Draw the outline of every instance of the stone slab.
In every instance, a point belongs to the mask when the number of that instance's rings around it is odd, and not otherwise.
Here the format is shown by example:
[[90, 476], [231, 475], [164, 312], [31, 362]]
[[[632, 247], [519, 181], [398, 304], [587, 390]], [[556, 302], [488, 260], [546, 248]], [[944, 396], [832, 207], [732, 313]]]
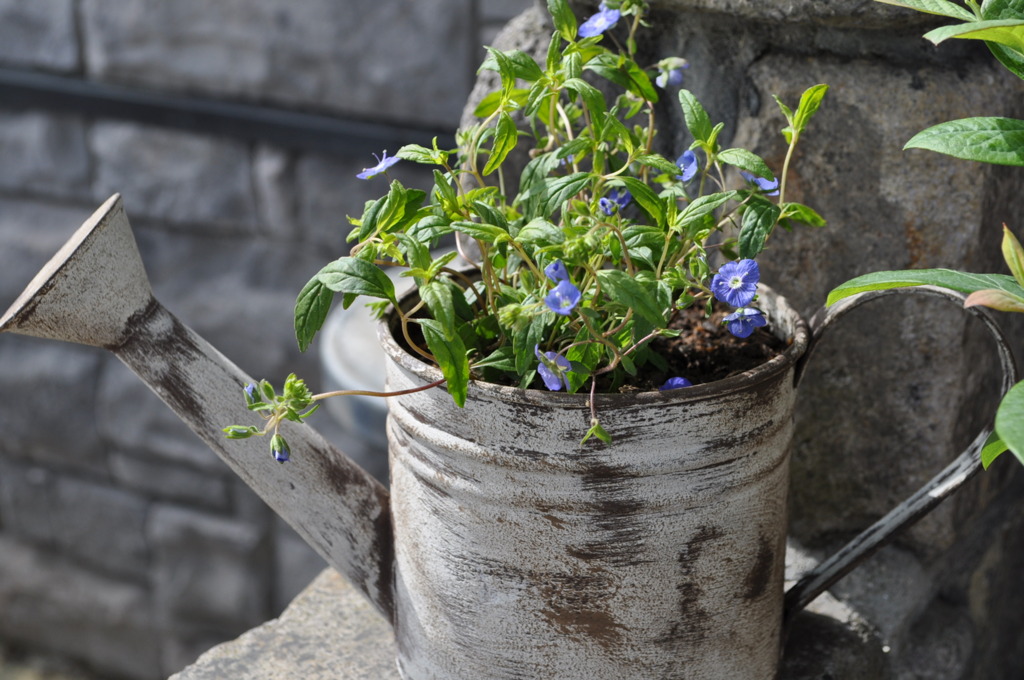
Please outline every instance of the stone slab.
[[[169, 680], [286, 680], [300, 675], [306, 680], [396, 680], [400, 677], [395, 664], [394, 636], [388, 623], [334, 570], [326, 569], [292, 603], [280, 617], [248, 632], [236, 640], [221, 645], [204, 654], [192, 665], [173, 676]], [[858, 614], [826, 594], [814, 604], [811, 612], [798, 615], [786, 649], [779, 680], [820, 680], [827, 677], [848, 680], [886, 680], [890, 678], [883, 646]], [[787, 556], [794, 566], [809, 565], [807, 556], [794, 547]]]
[[75, 0], [0, 0], [0, 62], [22, 66], [61, 71], [70, 71], [79, 68], [79, 43], [75, 23]]
[[412, 2], [305, 0], [227, 0], [213, 4], [204, 0], [181, 0], [173, 2], [85, 0], [81, 3], [87, 72], [93, 78], [147, 87], [270, 101], [275, 103], [332, 110], [380, 119], [453, 125], [468, 92], [477, 63], [470, 0], [419, 0]]

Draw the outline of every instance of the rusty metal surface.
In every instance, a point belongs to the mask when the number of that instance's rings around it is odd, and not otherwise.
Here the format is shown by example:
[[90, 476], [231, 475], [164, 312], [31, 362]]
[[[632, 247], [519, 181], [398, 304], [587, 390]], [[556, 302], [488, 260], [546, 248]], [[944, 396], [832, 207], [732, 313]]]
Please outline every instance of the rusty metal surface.
[[[598, 414], [613, 438], [612, 445], [578, 445], [590, 421], [586, 397], [472, 384], [465, 409], [456, 409], [444, 391], [432, 390], [389, 400], [393, 515], [396, 544], [396, 633], [401, 671], [409, 679], [550, 678], [590, 680], [632, 678], [772, 678], [779, 657], [789, 446], [792, 434], [793, 364], [807, 343], [806, 327], [783, 303], [767, 295], [770, 316], [795, 339], [785, 356], [751, 372], [715, 384], [661, 393], [600, 396]], [[434, 371], [405, 353], [385, 333], [389, 389], [402, 389], [434, 379]]]
[[331, 564], [347, 577], [389, 619], [392, 612], [391, 536], [387, 490], [309, 427], [286, 423], [284, 430], [294, 456], [286, 466], [273, 461], [264, 439], [227, 440], [220, 429], [229, 424], [250, 422], [254, 416], [246, 409], [241, 390], [252, 379], [155, 301], [119, 197], [113, 196], [79, 229], [0, 319], [0, 330], [105, 347], [113, 352], [176, 412], [257, 494]]

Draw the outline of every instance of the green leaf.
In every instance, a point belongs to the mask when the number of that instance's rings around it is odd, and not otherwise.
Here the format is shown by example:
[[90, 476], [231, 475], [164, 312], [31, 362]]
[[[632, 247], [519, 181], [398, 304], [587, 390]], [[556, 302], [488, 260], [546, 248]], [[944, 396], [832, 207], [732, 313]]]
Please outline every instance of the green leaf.
[[300, 351], [306, 351], [318, 331], [322, 328], [330, 308], [334, 293], [321, 282], [318, 275], [313, 277], [303, 288], [297, 298], [294, 311], [294, 326], [297, 340]]
[[779, 219], [784, 220], [792, 219], [813, 227], [822, 227], [827, 224], [825, 219], [818, 213], [808, 206], [799, 203], [791, 202], [786, 202], [780, 206], [781, 212]]
[[828, 296], [826, 304], [831, 305], [840, 300], [860, 292], [926, 285], [932, 285], [967, 294], [986, 289], [1000, 289], [1015, 295], [1024, 294], [1024, 290], [1011, 276], [1000, 274], [975, 274], [946, 269], [924, 269], [920, 270], [885, 271], [875, 272], [851, 279], [831, 291]]
[[596, 418], [591, 421], [591, 426], [583, 438], [580, 443], [581, 446], [589, 440], [590, 438], [595, 437], [605, 443], [610, 444], [612, 440], [611, 436], [607, 433]]
[[1009, 312], [1024, 313], [1024, 297], [1006, 292], [1007, 291], [996, 289], [983, 289], [970, 294], [964, 302], [964, 307], [982, 306], [1001, 311]]
[[448, 391], [457, 406], [463, 407], [467, 396], [469, 376], [469, 367], [466, 349], [460, 337], [454, 332], [449, 338], [444, 327], [437, 321], [429, 319], [417, 319], [429, 349], [433, 355], [446, 381]]
[[507, 92], [499, 90], [493, 91], [482, 98], [473, 113], [474, 116], [483, 119], [488, 117], [500, 109], [503, 103], [511, 102], [520, 107], [525, 106], [528, 100], [530, 90], [518, 88], [513, 88]]
[[494, 144], [489, 158], [483, 170], [483, 174], [487, 175], [497, 169], [516, 145], [518, 141], [518, 130], [509, 113], [502, 112], [499, 116], [497, 124]]
[[690, 202], [686, 207], [677, 217], [675, 227], [684, 229], [695, 221], [700, 220], [706, 215], [711, 213], [725, 203], [737, 196], [738, 191], [727, 191], [725, 192], [719, 192], [699, 197]]
[[720, 151], [716, 156], [718, 160], [746, 171], [758, 176], [769, 180], [775, 178], [774, 174], [761, 157], [745, 149], [739, 148], [732, 148]]
[[562, 230], [548, 220], [541, 218], [535, 218], [521, 228], [514, 238], [517, 242], [530, 245], [545, 245], [563, 243], [565, 240], [565, 235]]
[[739, 253], [741, 258], [755, 258], [764, 248], [766, 241], [778, 220], [781, 210], [779, 206], [762, 198], [755, 197], [747, 206], [743, 214], [741, 230], [738, 237]]
[[1024, 286], [1024, 250], [1018, 240], [1004, 224], [1003, 229], [1004, 232], [1001, 247], [1002, 253], [1010, 271], [1019, 285]]
[[574, 42], [577, 32], [577, 20], [566, 0], [547, 0], [548, 11], [552, 18], [556, 29], [567, 42]]
[[457, 323], [452, 289], [444, 281], [435, 279], [418, 288], [419, 294], [429, 309], [432, 315], [446, 331], [446, 336], [455, 336], [454, 330]]
[[546, 179], [545, 183], [547, 188], [544, 206], [544, 214], [548, 216], [553, 214], [564, 202], [584, 189], [592, 179], [589, 173], [579, 172], [566, 176]]
[[995, 418], [995, 432], [1023, 465], [1024, 463], [1024, 382], [1020, 382], [1010, 389], [1004, 397], [998, 408]]
[[598, 116], [603, 116], [607, 111], [607, 104], [604, 95], [596, 88], [580, 78], [572, 78], [565, 81], [563, 85], [566, 89], [573, 90], [582, 97], [588, 110]]
[[473, 363], [472, 365], [474, 369], [491, 368], [501, 371], [512, 373], [516, 372], [513, 348], [507, 345], [503, 345], [486, 357]]
[[647, 214], [651, 220], [660, 226], [664, 226], [666, 218], [666, 207], [662, 199], [644, 182], [634, 177], [622, 176], [616, 182], [621, 182], [629, 191], [635, 201]]
[[924, 37], [937, 45], [947, 39], [953, 38], [982, 40], [1006, 46], [1019, 52], [1024, 51], [1024, 20], [1018, 19], [1003, 19], [997, 20], [977, 21], [961, 24], [940, 27], [926, 33]]
[[822, 101], [829, 88], [827, 84], [818, 84], [809, 88], [802, 94], [798, 108], [794, 116], [793, 129], [799, 134], [805, 130], [810, 120], [820, 107]]
[[948, 0], [875, 0], [882, 3], [916, 10], [922, 12], [970, 21], [975, 18], [973, 14], [966, 9]]
[[710, 141], [713, 128], [709, 117], [705, 109], [691, 92], [685, 89], [681, 89], [678, 94], [687, 127], [696, 141], [705, 143]]
[[638, 163], [659, 170], [660, 172], [674, 176], [680, 174], [680, 168], [672, 161], [658, 154], [644, 154], [637, 156], [634, 160]]
[[535, 347], [544, 340], [547, 313], [538, 313], [531, 318], [529, 323], [513, 330], [512, 336], [513, 346], [515, 353], [515, 369], [518, 374], [523, 375], [536, 363]]
[[433, 173], [434, 179], [435, 192], [441, 207], [446, 214], [453, 215], [459, 212], [459, 208], [457, 194], [445, 174], [440, 171], [435, 169]]
[[605, 293], [613, 300], [633, 310], [643, 318], [660, 327], [666, 324], [663, 308], [658, 304], [656, 294], [624, 271], [610, 269], [597, 271], [597, 277]]
[[983, 468], [987, 470], [997, 457], [1009, 449], [1006, 444], [994, 431], [986, 441], [980, 453], [980, 456]]
[[509, 239], [509, 234], [504, 230], [494, 225], [486, 224], [482, 224], [466, 221], [455, 221], [450, 225], [454, 230], [467, 235], [484, 242], [489, 243], [499, 243]]
[[437, 164], [432, 150], [417, 144], [409, 144], [400, 148], [395, 155], [401, 159], [423, 164]]
[[396, 302], [393, 282], [378, 266], [368, 261], [353, 257], [343, 257], [327, 265], [318, 273], [316, 278], [325, 286], [335, 292], [386, 299], [394, 303]]
[[914, 136], [904, 147], [926, 149], [968, 160], [1005, 165], [1024, 166], [1024, 121], [999, 117], [978, 117], [945, 122], [927, 129]]
[[[542, 70], [531, 56], [520, 50], [513, 50], [501, 52], [492, 48], [486, 48], [489, 53], [488, 58], [484, 61], [479, 70], [495, 70], [501, 72], [501, 68], [505, 68], [505, 76], [520, 79], [529, 82], [538, 81], [543, 75]], [[501, 56], [496, 56], [496, 52]]]

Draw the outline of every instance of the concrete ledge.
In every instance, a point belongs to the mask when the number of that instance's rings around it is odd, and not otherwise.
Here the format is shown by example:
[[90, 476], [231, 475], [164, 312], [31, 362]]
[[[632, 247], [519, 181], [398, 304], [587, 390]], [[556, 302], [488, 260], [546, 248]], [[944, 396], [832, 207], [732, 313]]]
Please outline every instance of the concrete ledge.
[[298, 676], [308, 680], [388, 680], [399, 677], [395, 662], [394, 640], [390, 626], [352, 586], [333, 569], [326, 569], [294, 600], [280, 617], [249, 631], [237, 639], [215, 647], [200, 657], [195, 664], [172, 676], [171, 680], [292, 680]]
[[[398, 680], [393, 633], [385, 620], [334, 569], [326, 569], [293, 602], [281, 616], [205, 653], [195, 663], [174, 676], [169, 680], [292, 680], [298, 676], [308, 680]], [[785, 651], [779, 680], [818, 680], [831, 677], [846, 680], [885, 680], [891, 677], [882, 643], [858, 614], [827, 593], [795, 619]], [[787, 556], [787, 566], [798, 573], [808, 565], [808, 557], [791, 546]]]

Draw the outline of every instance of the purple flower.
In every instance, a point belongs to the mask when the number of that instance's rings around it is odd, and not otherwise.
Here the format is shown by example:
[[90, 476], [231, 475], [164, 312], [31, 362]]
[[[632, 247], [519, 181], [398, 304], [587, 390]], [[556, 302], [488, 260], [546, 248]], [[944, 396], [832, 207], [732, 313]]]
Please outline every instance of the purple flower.
[[599, 201], [599, 207], [605, 215], [610, 216], [616, 211], [624, 209], [633, 200], [629, 190], [616, 188], [610, 191], [607, 197], [602, 197]]
[[683, 69], [689, 68], [689, 64], [683, 58], [672, 57], [660, 61], [657, 66], [659, 73], [655, 80], [656, 84], [660, 87], [664, 89], [670, 86], [677, 87], [683, 85]]
[[599, 12], [588, 18], [584, 23], [579, 26], [578, 33], [578, 37], [585, 38], [594, 37], [599, 35], [615, 25], [621, 16], [621, 12], [616, 9], [609, 10], [603, 1], [599, 7]]
[[285, 440], [282, 436], [276, 434], [272, 437], [271, 446], [271, 450], [274, 457], [279, 463], [283, 463], [290, 459], [290, 450]]
[[578, 288], [567, 279], [560, 281], [557, 285], [544, 299], [545, 304], [558, 315], [568, 316], [581, 300], [581, 293]]
[[563, 356], [551, 351], [543, 353], [539, 350], [539, 346], [535, 345], [535, 354], [539, 361], [537, 370], [546, 386], [551, 391], [560, 391], [564, 385], [567, 391], [571, 388], [568, 379], [565, 373], [571, 369], [571, 363]]
[[369, 179], [379, 174], [385, 173], [388, 169], [400, 160], [398, 157], [389, 157], [385, 149], [380, 157], [374, 156], [378, 161], [377, 165], [369, 168], [364, 168], [363, 171], [357, 174], [357, 178], [364, 179]]
[[544, 272], [548, 278], [556, 283], [569, 280], [569, 276], [566, 268], [564, 264], [560, 259], [544, 267]]
[[691, 150], [686, 150], [676, 161], [677, 166], [682, 170], [682, 174], [675, 177], [685, 183], [690, 181], [697, 173], [699, 169], [699, 162], [695, 153]]
[[250, 405], [260, 401], [258, 390], [256, 383], [250, 383], [244, 387], [244, 392], [247, 404]]
[[737, 262], [730, 262], [723, 265], [713, 277], [710, 288], [716, 298], [735, 307], [744, 307], [752, 301], [756, 294], [757, 284], [759, 280], [759, 267], [753, 259], [744, 259]]
[[755, 184], [765, 195], [772, 196], [777, 196], [779, 193], [779, 183], [778, 179], [767, 179], [759, 177], [745, 171], [740, 171], [740, 173], [748, 183]]
[[753, 308], [748, 308], [744, 307], [737, 310], [724, 318], [730, 333], [739, 338], [747, 338], [752, 334], [755, 328], [764, 326], [768, 323], [760, 310]]
[[692, 386], [691, 382], [685, 378], [681, 377], [672, 377], [665, 382], [659, 389], [661, 391], [683, 388]]

